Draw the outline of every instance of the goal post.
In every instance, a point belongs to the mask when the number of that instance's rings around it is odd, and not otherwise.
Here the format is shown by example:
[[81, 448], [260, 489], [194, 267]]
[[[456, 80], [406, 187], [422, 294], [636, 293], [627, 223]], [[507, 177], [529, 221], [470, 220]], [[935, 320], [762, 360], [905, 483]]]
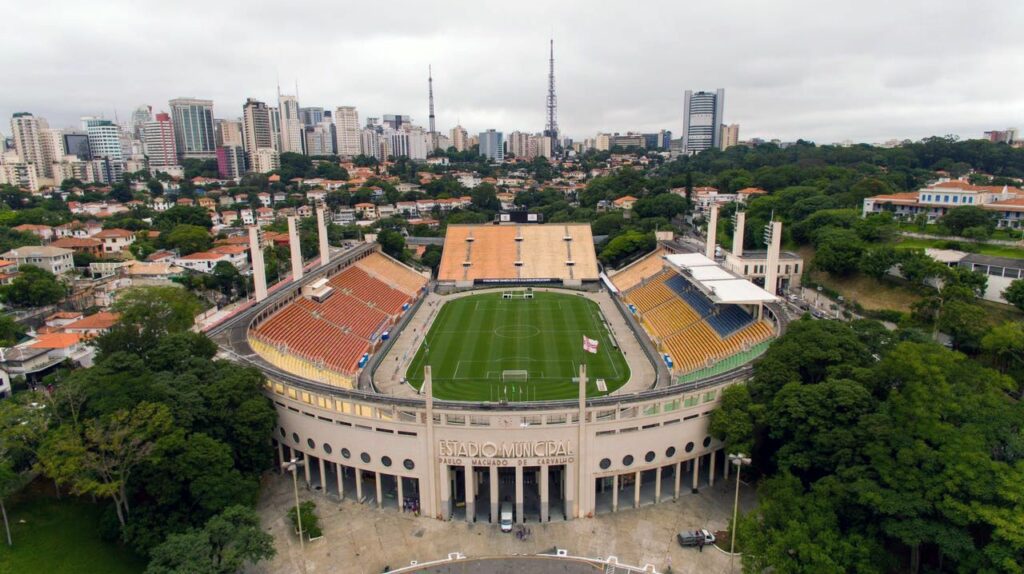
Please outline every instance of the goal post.
[[524, 383], [528, 382], [528, 370], [502, 370], [502, 383]]
[[521, 299], [533, 299], [533, 293], [531, 288], [526, 290], [508, 290], [502, 292], [502, 300]]

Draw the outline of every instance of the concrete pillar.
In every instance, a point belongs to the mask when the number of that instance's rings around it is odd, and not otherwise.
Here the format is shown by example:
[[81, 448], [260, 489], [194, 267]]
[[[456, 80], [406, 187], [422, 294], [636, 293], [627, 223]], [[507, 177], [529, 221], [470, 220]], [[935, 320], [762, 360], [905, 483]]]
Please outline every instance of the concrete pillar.
[[464, 465], [464, 486], [465, 498], [466, 522], [475, 522], [475, 488], [473, 470], [472, 465]]
[[362, 473], [361, 469], [357, 468], [355, 469], [356, 485], [356, 493], [358, 502], [362, 503], [363, 499], [362, 486]]
[[771, 241], [768, 247], [765, 275], [765, 289], [773, 295], [777, 295], [778, 270], [782, 233], [782, 222], [773, 222], [768, 223], [771, 227]]
[[289, 239], [292, 276], [292, 281], [299, 281], [303, 275], [303, 264], [300, 241], [296, 223], [297, 216], [289, 216], [287, 219]]
[[549, 521], [549, 469], [548, 465], [542, 465], [540, 472], [540, 518], [542, 523], [545, 523]]
[[574, 502], [567, 499], [567, 508], [574, 508], [573, 515], [577, 518], [584, 518], [589, 509], [593, 507], [593, 485], [587, 485], [586, 481], [588, 474], [585, 470], [588, 458], [586, 420], [586, 397], [587, 375], [586, 365], [582, 363], [579, 367], [578, 406], [578, 417], [577, 454], [575, 458], [574, 495]]
[[692, 483], [692, 492], [697, 494], [698, 490], [698, 483], [700, 463], [700, 455], [691, 460], [693, 464]]
[[612, 511], [616, 512], [618, 508], [618, 497], [619, 489], [618, 478], [617, 474], [612, 476], [613, 482], [612, 486], [613, 490], [612, 497]]
[[279, 461], [279, 472], [283, 474], [284, 472], [282, 465], [286, 462], [284, 451], [284, 445], [279, 441], [275, 441], [277, 442]]
[[728, 480], [730, 472], [730, 467], [731, 465], [727, 454], [724, 455], [723, 472], [723, 480]]
[[439, 473], [436, 479], [437, 484], [441, 486], [440, 495], [440, 505], [441, 519], [448, 520], [451, 516], [450, 488], [449, 479], [449, 467], [445, 464], [440, 464]]
[[262, 231], [256, 226], [248, 227], [250, 251], [251, 255], [254, 284], [255, 298], [257, 302], [264, 300], [267, 296], [267, 287], [265, 269], [265, 265], [262, 247]]
[[566, 518], [572, 518], [581, 517], [587, 513], [593, 507], [592, 502], [589, 507], [585, 507], [580, 503], [580, 516], [574, 515], [574, 503], [578, 500], [575, 493], [576, 487], [576, 482], [575, 473], [582, 472], [579, 470], [580, 460], [577, 456], [575, 464], [569, 463], [564, 466], [565, 470], [562, 478], [563, 496]]
[[718, 204], [712, 204], [710, 212], [710, 218], [708, 222], [707, 233], [706, 251], [705, 255], [709, 258], [714, 260], [717, 235], [718, 211]]
[[660, 504], [661, 498], [662, 471], [660, 467], [656, 469], [655, 490], [655, 502]]
[[343, 472], [343, 468], [341, 464], [336, 464], [336, 475], [338, 491], [340, 499], [344, 500], [344, 491]]
[[640, 495], [642, 480], [642, 475], [640, 471], [636, 471], [634, 474], [634, 508], [639, 508], [640, 504]]
[[325, 215], [325, 207], [323, 203], [318, 203], [316, 207], [316, 212], [318, 231], [320, 265], [323, 266], [329, 264], [330, 256], [328, 238], [327, 227]]
[[495, 466], [489, 466], [489, 473], [490, 505], [490, 523], [497, 523], [499, 520], [499, 484], [498, 486], [499, 477], [498, 468]]
[[304, 472], [304, 476], [307, 487], [311, 486], [311, 478], [310, 467], [311, 461], [309, 456], [303, 453], [303, 459], [305, 463], [303, 466]]
[[403, 482], [403, 478], [396, 475], [397, 492], [398, 502], [398, 507], [400, 511], [404, 512], [404, 505]]
[[325, 462], [323, 458], [319, 456], [318, 461], [319, 461], [320, 481], [320, 485], [324, 494], [328, 493], [327, 492], [327, 488], [325, 466]]
[[439, 486], [445, 481], [441, 481], [443, 465], [439, 465], [435, 452], [433, 407], [431, 366], [425, 366], [424, 371], [424, 381], [421, 392], [425, 398], [425, 409], [424, 413], [426, 425], [427, 463], [427, 470], [423, 475], [423, 481], [420, 485], [420, 508], [423, 515], [442, 519], [446, 519], [448, 510], [446, 505], [447, 497]]
[[716, 451], [712, 451], [710, 455], [709, 468], [709, 486], [713, 486], [715, 480], [716, 458]]
[[680, 493], [681, 479], [682, 465], [681, 461], [675, 463], [674, 482], [674, 487], [673, 500], [677, 500]]
[[734, 234], [732, 253], [737, 257], [741, 257], [743, 252], [743, 248], [745, 228], [745, 211], [737, 211], [736, 214]]
[[375, 471], [374, 475], [376, 494], [376, 503], [378, 508], [382, 508], [382, 482], [381, 473]]
[[523, 516], [524, 505], [523, 466], [515, 466], [515, 496], [516, 522], [522, 524], [524, 521], [524, 514]]

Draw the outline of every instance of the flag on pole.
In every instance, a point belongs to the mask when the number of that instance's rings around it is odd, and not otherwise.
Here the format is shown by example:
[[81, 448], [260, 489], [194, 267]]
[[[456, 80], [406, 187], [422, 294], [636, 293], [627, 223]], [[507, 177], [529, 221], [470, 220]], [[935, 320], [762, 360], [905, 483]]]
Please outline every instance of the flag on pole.
[[598, 353], [598, 341], [594, 339], [587, 338], [584, 334], [583, 339], [583, 347], [584, 351], [594, 354]]

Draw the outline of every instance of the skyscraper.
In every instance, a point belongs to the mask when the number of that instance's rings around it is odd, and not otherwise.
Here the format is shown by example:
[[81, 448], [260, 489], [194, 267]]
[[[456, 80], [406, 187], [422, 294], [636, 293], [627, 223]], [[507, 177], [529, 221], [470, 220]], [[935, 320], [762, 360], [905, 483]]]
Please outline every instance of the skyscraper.
[[[323, 107], [302, 107], [298, 109], [301, 122], [304, 126], [314, 126], [322, 122], [325, 116]], [[327, 116], [329, 117], [330, 113], [328, 112]]]
[[36, 175], [43, 177], [52, 177], [52, 163], [56, 158], [49, 157], [51, 147], [46, 144], [44, 132], [49, 126], [45, 119], [36, 117], [26, 112], [14, 113], [11, 120], [12, 134], [16, 151], [22, 162], [35, 165]]
[[142, 138], [145, 152], [152, 167], [165, 167], [177, 165], [177, 154], [172, 121], [168, 113], [157, 113], [154, 119], [143, 124], [142, 129]]
[[280, 122], [281, 152], [304, 153], [304, 147], [302, 123], [299, 114], [299, 105], [296, 96], [279, 95], [279, 109], [281, 116]]
[[110, 120], [92, 117], [82, 117], [82, 124], [88, 136], [90, 152], [94, 159], [104, 159], [114, 161], [120, 161], [124, 159], [124, 151], [122, 147], [119, 127]]
[[170, 110], [175, 138], [177, 155], [181, 159], [191, 158], [202, 159], [210, 159], [215, 158], [215, 139], [213, 121], [212, 100], [207, 100], [191, 98], [178, 98], [169, 101]]
[[714, 147], [721, 147], [721, 132], [720, 127], [723, 123], [724, 111], [724, 89], [717, 89], [715, 93], [700, 91], [695, 93], [690, 90], [685, 91], [684, 102], [684, 119], [682, 137], [683, 153], [692, 155]]
[[500, 163], [504, 161], [504, 150], [503, 133], [489, 128], [486, 132], [481, 132], [479, 135], [480, 146], [479, 151], [480, 155], [485, 157], [490, 161]]
[[361, 136], [357, 109], [353, 106], [341, 106], [336, 108], [334, 117], [337, 155], [344, 157], [353, 157], [365, 152], [361, 148]]
[[241, 120], [216, 120], [215, 127], [215, 139], [218, 148], [224, 146], [235, 146], [244, 147], [243, 125]]
[[733, 124], [727, 125], [723, 124], [721, 128], [720, 145], [720, 149], [724, 150], [729, 148], [738, 144], [739, 140], [739, 124]]
[[255, 165], [257, 152], [262, 149], [273, 149], [274, 147], [269, 109], [264, 102], [249, 98], [243, 106], [244, 145], [250, 167]]
[[217, 156], [218, 170], [219, 176], [226, 179], [233, 179], [241, 177], [245, 173], [246, 159], [244, 150], [241, 146], [231, 145], [219, 146], [216, 152]]
[[411, 120], [410, 116], [406, 115], [385, 114], [383, 117], [383, 121], [384, 125], [393, 129], [398, 130], [407, 129], [411, 124]]
[[132, 113], [130, 124], [130, 128], [133, 135], [139, 139], [143, 139], [142, 129], [145, 124], [153, 119], [152, 112], [152, 107], [147, 105], [143, 105], [136, 108]]
[[458, 125], [451, 129], [451, 145], [458, 151], [465, 151], [468, 146], [468, 131], [460, 125]]
[[88, 140], [88, 135], [84, 133], [71, 132], [73, 133], [63, 133], [64, 149], [66, 154], [75, 156], [81, 160], [91, 160], [91, 155]]

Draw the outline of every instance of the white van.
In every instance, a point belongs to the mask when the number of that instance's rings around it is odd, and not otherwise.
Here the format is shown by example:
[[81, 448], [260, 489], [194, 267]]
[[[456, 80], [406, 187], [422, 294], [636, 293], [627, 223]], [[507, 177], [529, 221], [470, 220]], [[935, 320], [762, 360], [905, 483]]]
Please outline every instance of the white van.
[[499, 524], [502, 532], [511, 532], [513, 525], [513, 508], [511, 502], [505, 502], [501, 504], [499, 516], [500, 518]]

